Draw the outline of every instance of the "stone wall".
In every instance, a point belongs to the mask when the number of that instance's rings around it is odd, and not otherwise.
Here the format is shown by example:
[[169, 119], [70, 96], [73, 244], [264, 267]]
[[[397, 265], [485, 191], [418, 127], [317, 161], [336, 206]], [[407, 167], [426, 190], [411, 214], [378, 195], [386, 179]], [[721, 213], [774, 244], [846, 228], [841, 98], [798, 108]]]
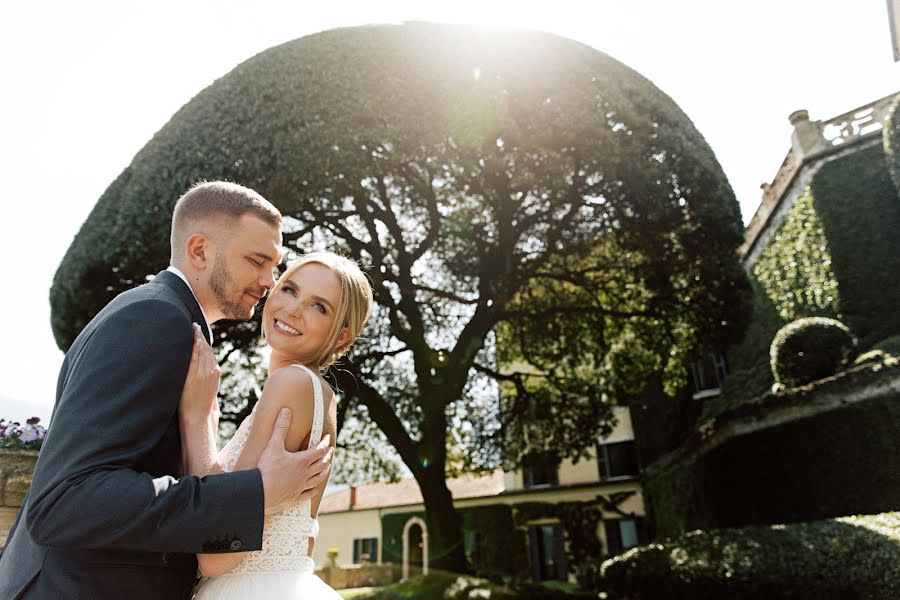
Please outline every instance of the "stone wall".
[[328, 550], [329, 564], [316, 570], [315, 574], [334, 589], [341, 589], [365, 587], [380, 587], [399, 581], [401, 577], [401, 566], [389, 563], [385, 564], [375, 564], [367, 563], [342, 566], [337, 563], [338, 553], [336, 549]]
[[0, 550], [5, 544], [9, 530], [14, 522], [31, 482], [32, 475], [37, 459], [38, 454], [34, 451], [16, 450], [0, 450]]

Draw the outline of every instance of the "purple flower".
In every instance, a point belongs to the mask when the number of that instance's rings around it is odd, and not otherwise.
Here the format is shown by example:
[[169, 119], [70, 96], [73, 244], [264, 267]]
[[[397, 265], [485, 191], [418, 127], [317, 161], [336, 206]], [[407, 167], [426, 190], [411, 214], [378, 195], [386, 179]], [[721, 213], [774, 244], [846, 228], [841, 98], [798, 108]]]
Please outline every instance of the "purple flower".
[[26, 423], [29, 425], [36, 425], [40, 422], [40, 418], [36, 416], [30, 417], [32, 418], [27, 419]]

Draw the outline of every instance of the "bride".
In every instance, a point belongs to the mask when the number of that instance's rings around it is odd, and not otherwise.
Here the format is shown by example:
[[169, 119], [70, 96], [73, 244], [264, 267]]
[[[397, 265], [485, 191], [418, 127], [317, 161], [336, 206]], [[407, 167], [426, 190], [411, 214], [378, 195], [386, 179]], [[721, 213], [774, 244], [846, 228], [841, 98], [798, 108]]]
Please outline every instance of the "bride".
[[[304, 255], [287, 269], [272, 289], [262, 314], [263, 333], [271, 351], [268, 375], [260, 400], [225, 447], [217, 454], [215, 444], [218, 421], [217, 393], [220, 373], [213, 352], [202, 336], [196, 333], [192, 361], [181, 399], [180, 412], [183, 450], [188, 471], [196, 476], [254, 468], [275, 426], [289, 408], [292, 415], [284, 444], [291, 451], [317, 445], [325, 431], [333, 447], [336, 431], [336, 405], [333, 391], [321, 376], [351, 346], [367, 321], [372, 303], [372, 293], [365, 276], [354, 261], [325, 251]], [[197, 555], [203, 579], [195, 591], [195, 600], [245, 600], [270, 597], [294, 600], [336, 600], [341, 597], [315, 575], [311, 556], [318, 530], [316, 517], [327, 479], [322, 482], [311, 500], [306, 500], [265, 518], [261, 551]]]

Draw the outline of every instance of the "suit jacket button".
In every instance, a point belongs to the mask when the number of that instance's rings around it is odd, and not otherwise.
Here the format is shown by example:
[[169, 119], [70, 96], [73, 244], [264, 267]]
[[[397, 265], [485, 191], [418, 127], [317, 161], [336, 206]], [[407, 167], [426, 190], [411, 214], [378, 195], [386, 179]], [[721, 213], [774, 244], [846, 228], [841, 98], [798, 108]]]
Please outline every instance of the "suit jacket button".
[[236, 551], [240, 549], [242, 545], [241, 541], [239, 540], [235, 540], [231, 542], [230, 547], [231, 551]]

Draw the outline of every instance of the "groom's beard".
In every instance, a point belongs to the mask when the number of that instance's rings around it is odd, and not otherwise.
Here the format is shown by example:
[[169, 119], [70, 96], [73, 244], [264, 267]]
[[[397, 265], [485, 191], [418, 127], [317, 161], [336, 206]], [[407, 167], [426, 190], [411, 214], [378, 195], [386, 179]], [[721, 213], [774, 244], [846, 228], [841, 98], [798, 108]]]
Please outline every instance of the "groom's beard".
[[248, 308], [239, 301], [243, 298], [243, 291], [237, 294], [237, 299], [232, 299], [228, 295], [235, 295], [233, 280], [230, 276], [223, 260], [219, 259], [214, 261], [210, 277], [209, 284], [224, 319], [233, 320], [246, 320], [251, 318], [253, 314], [253, 307]]

